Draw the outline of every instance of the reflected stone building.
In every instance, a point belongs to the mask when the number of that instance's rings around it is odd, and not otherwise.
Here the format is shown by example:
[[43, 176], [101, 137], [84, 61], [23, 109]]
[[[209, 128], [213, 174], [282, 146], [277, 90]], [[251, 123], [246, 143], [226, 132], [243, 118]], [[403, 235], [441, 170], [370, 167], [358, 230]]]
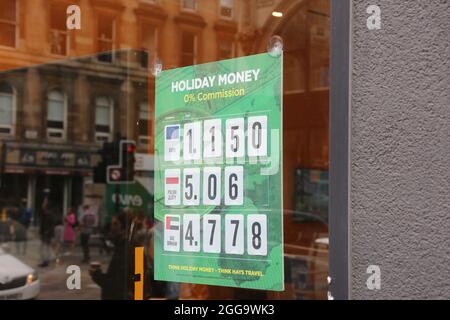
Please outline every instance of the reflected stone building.
[[118, 134], [136, 141], [140, 152], [149, 153], [151, 147], [150, 138], [151, 127], [147, 75], [146, 70], [139, 67], [139, 52], [126, 50], [114, 52], [115, 64], [101, 65], [98, 61], [99, 56], [62, 60], [58, 62], [5, 71], [0, 75], [2, 115], [2, 188], [1, 196], [2, 206], [17, 206], [20, 200], [26, 198], [29, 206], [36, 210], [47, 193], [52, 206], [62, 214], [70, 207], [77, 207], [85, 202], [99, 205], [102, 199], [94, 199], [101, 196], [102, 192], [95, 192], [95, 186], [91, 184], [92, 169], [99, 160], [98, 150], [102, 147], [103, 142], [110, 141]]

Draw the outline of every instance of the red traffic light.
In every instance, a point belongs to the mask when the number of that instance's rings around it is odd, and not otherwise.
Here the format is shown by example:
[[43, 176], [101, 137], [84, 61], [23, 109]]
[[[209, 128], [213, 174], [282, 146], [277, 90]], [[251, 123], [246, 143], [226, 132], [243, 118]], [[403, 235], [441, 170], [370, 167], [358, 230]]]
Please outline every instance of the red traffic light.
[[127, 149], [127, 153], [131, 153], [130, 154], [135, 152], [136, 148], [134, 145], [128, 145]]

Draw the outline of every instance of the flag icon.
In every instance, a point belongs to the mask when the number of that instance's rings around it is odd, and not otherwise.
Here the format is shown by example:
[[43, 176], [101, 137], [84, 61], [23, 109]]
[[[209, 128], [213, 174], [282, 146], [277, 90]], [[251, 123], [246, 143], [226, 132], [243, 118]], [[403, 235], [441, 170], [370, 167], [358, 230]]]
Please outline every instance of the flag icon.
[[175, 125], [171, 126], [167, 126], [166, 129], [166, 140], [179, 140], [180, 130], [180, 126], [178, 125]]
[[180, 226], [180, 220], [179, 216], [166, 216], [165, 221], [165, 229], [170, 230], [179, 230]]
[[179, 184], [179, 178], [177, 177], [166, 177], [166, 184], [170, 185], [169, 184], [175, 185]]

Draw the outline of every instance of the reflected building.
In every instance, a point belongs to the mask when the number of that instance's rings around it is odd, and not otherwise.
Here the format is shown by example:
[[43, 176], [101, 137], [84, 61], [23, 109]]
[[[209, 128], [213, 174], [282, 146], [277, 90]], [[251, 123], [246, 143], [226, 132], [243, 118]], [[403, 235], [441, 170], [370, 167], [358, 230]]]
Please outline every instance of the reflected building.
[[102, 64], [98, 61], [110, 53], [75, 59], [67, 59], [56, 62], [5, 71], [0, 75], [1, 106], [3, 115], [1, 127], [2, 143], [2, 189], [1, 196], [2, 206], [17, 206], [20, 200], [26, 198], [30, 207], [36, 212], [46, 195], [50, 203], [62, 216], [70, 206], [75, 208], [84, 203], [101, 205], [102, 185], [92, 185], [92, 169], [100, 159], [98, 152], [104, 142], [111, 141], [118, 134], [137, 141], [140, 152], [148, 153], [151, 147], [149, 134], [151, 127], [148, 92], [147, 71], [137, 67], [140, 53], [135, 51], [126, 50], [114, 52], [115, 64]]

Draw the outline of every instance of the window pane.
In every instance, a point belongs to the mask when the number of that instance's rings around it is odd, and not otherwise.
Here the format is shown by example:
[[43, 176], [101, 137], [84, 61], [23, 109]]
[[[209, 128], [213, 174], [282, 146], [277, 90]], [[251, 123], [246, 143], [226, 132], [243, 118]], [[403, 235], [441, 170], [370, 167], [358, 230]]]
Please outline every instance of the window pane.
[[182, 66], [186, 66], [191, 65], [195, 63], [195, 43], [196, 37], [194, 34], [190, 33], [183, 33], [182, 40]]
[[114, 28], [114, 18], [107, 16], [100, 16], [99, 18], [98, 31], [98, 36], [100, 39], [104, 39], [113, 40]]
[[110, 107], [108, 106], [97, 106], [96, 109], [96, 125], [110, 126]]
[[195, 10], [196, 8], [196, 0], [182, 0], [182, 5], [184, 9], [188, 9]]
[[13, 22], [17, 21], [16, 20], [16, 0], [1, 0], [0, 3], [0, 20], [5, 20]]
[[12, 87], [5, 83], [0, 83], [0, 94], [13, 94], [13, 90]]
[[225, 41], [221, 41], [219, 45], [219, 59], [221, 60], [225, 59], [229, 59], [233, 57], [233, 42], [231, 41], [223, 40]]
[[61, 32], [57, 30], [52, 30], [51, 33], [51, 52], [54, 54], [62, 55], [66, 55], [67, 53], [67, 34]]
[[140, 106], [139, 119], [144, 120], [148, 120], [149, 118], [149, 107], [147, 102], [143, 103], [141, 103]]
[[64, 121], [64, 103], [60, 101], [54, 101], [50, 100], [48, 103], [48, 110], [47, 119], [51, 121]]
[[142, 26], [141, 33], [141, 42], [142, 48], [148, 49], [146, 50], [153, 53], [156, 49], [156, 29], [151, 25], [147, 24], [143, 24]]
[[221, 0], [220, 3], [221, 7], [220, 10], [220, 14], [222, 17], [226, 17], [231, 18], [233, 15], [234, 0]]
[[16, 26], [11, 24], [0, 22], [0, 45], [12, 47], [15, 47], [16, 39]]
[[142, 136], [147, 136], [149, 131], [149, 121], [145, 120], [139, 120], [139, 135]]
[[12, 103], [13, 103], [11, 95], [8, 95], [0, 94], [0, 125], [11, 125], [12, 123], [12, 111], [13, 107]]
[[67, 30], [66, 23], [67, 16], [66, 11], [66, 7], [64, 6], [56, 5], [52, 5], [50, 11], [50, 25], [52, 29], [62, 30], [66, 31]]

